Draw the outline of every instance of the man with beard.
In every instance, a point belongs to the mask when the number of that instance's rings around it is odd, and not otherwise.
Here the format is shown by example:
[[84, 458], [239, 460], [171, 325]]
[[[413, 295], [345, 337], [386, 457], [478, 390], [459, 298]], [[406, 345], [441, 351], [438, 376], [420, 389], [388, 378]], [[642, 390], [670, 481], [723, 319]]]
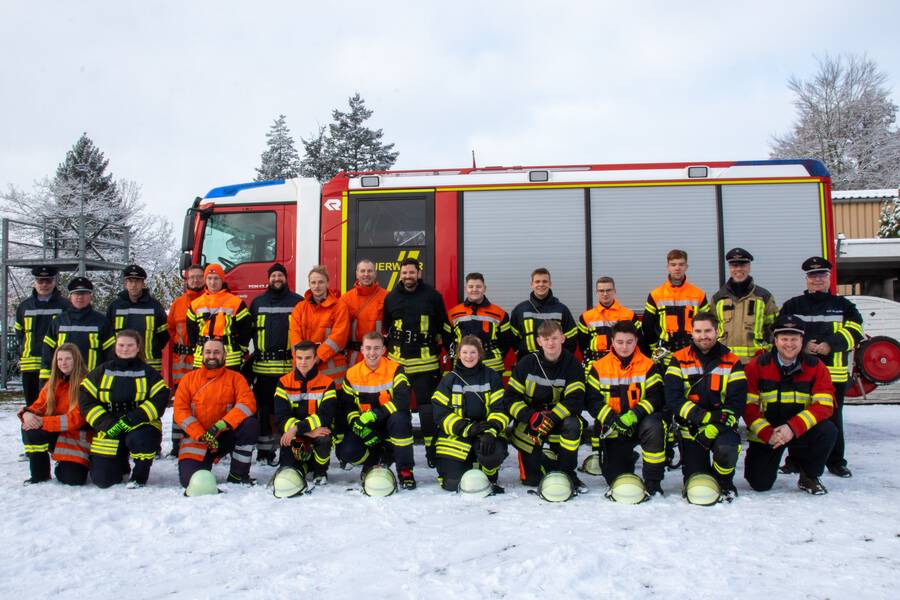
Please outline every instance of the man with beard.
[[265, 292], [253, 300], [249, 309], [252, 318], [254, 351], [252, 358], [253, 391], [259, 416], [259, 437], [257, 441], [257, 461], [266, 461], [270, 466], [278, 463], [275, 455], [276, 437], [274, 433], [274, 397], [279, 378], [291, 371], [292, 361], [289, 339], [292, 310], [303, 298], [289, 289], [286, 268], [278, 262], [268, 268], [268, 286]]
[[414, 394], [429, 466], [433, 468], [435, 458], [434, 437], [434, 419], [431, 398], [440, 378], [439, 355], [447, 314], [443, 298], [434, 288], [420, 279], [420, 263], [415, 257], [402, 260], [400, 267], [400, 281], [384, 300], [384, 321], [388, 330], [387, 341], [390, 359], [400, 364]]
[[[740, 359], [717, 340], [717, 318], [709, 312], [700, 312], [692, 318], [690, 344], [672, 355], [664, 377], [667, 408], [674, 415], [680, 438], [684, 482], [694, 473], [708, 473], [718, 481], [722, 498], [730, 502], [738, 494], [733, 482], [734, 471], [742, 439], [737, 431], [738, 419], [743, 414], [747, 396], [747, 382]], [[710, 469], [710, 453], [713, 457]]]
[[[190, 343], [187, 328], [187, 313], [191, 303], [203, 293], [204, 287], [203, 267], [199, 265], [190, 265], [185, 274], [185, 292], [173, 301], [168, 313], [167, 324], [169, 336], [171, 356], [171, 386], [176, 391], [180, 381], [188, 373], [193, 370], [194, 354], [194, 348]], [[178, 428], [173, 416], [172, 429], [172, 449], [170, 456], [177, 457], [181, 440], [185, 434]]]
[[211, 339], [205, 342], [202, 349], [202, 366], [184, 376], [175, 395], [174, 406], [174, 418], [186, 435], [181, 444], [179, 455], [179, 478], [182, 486], [187, 487], [193, 474], [202, 469], [210, 470], [214, 462], [230, 453], [231, 459], [227, 482], [253, 486], [254, 480], [249, 476], [253, 446], [257, 437], [256, 402], [244, 377], [238, 372], [224, 368], [225, 350], [221, 340]]

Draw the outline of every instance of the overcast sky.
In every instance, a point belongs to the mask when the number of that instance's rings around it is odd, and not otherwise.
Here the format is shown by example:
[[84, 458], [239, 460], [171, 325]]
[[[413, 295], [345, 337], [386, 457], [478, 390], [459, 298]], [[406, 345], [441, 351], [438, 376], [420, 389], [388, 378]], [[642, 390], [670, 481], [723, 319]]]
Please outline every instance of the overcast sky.
[[866, 52], [888, 75], [895, 102], [900, 103], [900, 2], [829, 1], [681, 2], [360, 2], [93, 2], [0, 0], [0, 184], [30, 188], [34, 180], [50, 175], [83, 131], [106, 153], [115, 177], [139, 182], [149, 209], [178, 222], [192, 199], [215, 186], [252, 180], [273, 118], [284, 112], [302, 155], [301, 140], [329, 122], [331, 111], [358, 90], [376, 114], [370, 121], [400, 153], [395, 169], [469, 166], [474, 148], [479, 166], [664, 161], [693, 161], [767, 158], [771, 135], [787, 131], [795, 118], [786, 82], [791, 75], [812, 76], [817, 55]]

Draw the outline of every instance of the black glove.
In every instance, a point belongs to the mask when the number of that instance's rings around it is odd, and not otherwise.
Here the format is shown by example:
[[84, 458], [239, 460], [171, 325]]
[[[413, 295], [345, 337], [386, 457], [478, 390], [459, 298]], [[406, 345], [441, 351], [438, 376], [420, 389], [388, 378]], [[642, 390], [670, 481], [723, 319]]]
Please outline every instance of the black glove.
[[466, 427], [463, 432], [463, 437], [470, 438], [475, 438], [480, 436], [487, 431], [493, 429], [492, 425], [486, 421], [480, 421], [482, 422], [473, 423], [467, 426]]
[[148, 418], [145, 412], [139, 408], [134, 408], [126, 413], [121, 420], [123, 422], [130, 428], [134, 428], [143, 423], [148, 422]]
[[479, 435], [478, 442], [478, 453], [480, 456], [484, 456], [493, 454], [496, 448], [496, 433], [491, 429]]

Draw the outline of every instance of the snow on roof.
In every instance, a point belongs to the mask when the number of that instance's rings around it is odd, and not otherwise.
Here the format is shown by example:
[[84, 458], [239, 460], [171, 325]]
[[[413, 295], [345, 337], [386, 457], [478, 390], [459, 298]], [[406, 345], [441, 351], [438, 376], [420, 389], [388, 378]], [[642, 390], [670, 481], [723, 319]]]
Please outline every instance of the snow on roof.
[[880, 200], [889, 199], [898, 199], [900, 196], [900, 190], [896, 189], [850, 190], [836, 191], [832, 189], [832, 200], [840, 201], [863, 200], [871, 200], [876, 199]]

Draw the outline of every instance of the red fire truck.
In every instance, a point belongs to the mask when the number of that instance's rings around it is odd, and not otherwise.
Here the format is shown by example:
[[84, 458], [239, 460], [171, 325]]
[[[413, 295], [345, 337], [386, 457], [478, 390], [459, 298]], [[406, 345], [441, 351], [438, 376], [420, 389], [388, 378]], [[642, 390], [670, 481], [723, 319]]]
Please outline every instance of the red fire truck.
[[835, 259], [829, 175], [822, 163], [810, 160], [466, 168], [340, 174], [322, 185], [311, 179], [278, 180], [216, 187], [194, 201], [185, 218], [182, 264], [217, 262], [224, 266], [229, 288], [248, 302], [267, 285], [266, 269], [275, 260], [285, 265], [297, 292], [306, 290], [306, 273], [314, 264], [325, 264], [336, 292], [343, 292], [354, 284], [354, 264], [363, 257], [374, 260], [381, 285], [390, 289], [396, 283], [400, 260], [412, 256], [423, 262], [423, 277], [443, 294], [448, 307], [460, 301], [465, 273], [477, 270], [485, 275], [490, 300], [509, 310], [529, 294], [529, 275], [536, 266], [550, 269], [554, 293], [577, 314], [593, 304], [593, 282], [601, 274], [615, 277], [621, 303], [641, 311], [648, 292], [664, 279], [666, 251], [677, 247], [689, 252], [689, 279], [711, 295], [726, 279], [725, 251], [739, 245], [755, 254], [753, 276], [781, 301], [801, 291], [804, 282], [798, 265], [812, 254]]

